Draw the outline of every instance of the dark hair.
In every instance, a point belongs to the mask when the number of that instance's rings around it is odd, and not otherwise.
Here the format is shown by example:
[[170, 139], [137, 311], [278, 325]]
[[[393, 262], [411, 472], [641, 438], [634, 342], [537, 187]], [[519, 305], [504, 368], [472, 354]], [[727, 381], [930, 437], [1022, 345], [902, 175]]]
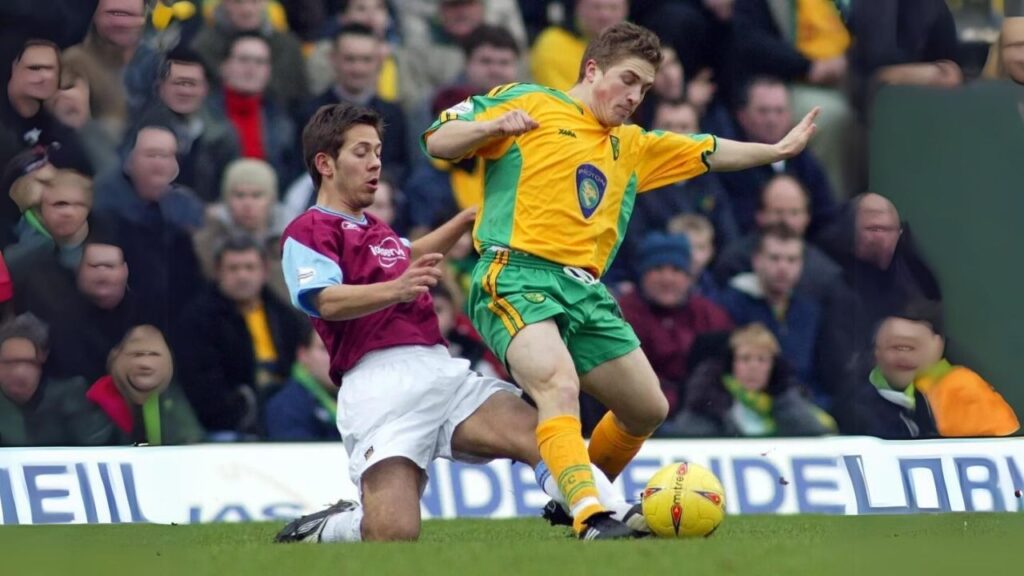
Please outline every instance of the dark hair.
[[262, 261], [266, 262], [268, 256], [266, 247], [249, 234], [243, 234], [239, 233], [230, 235], [221, 241], [215, 248], [214, 257], [215, 267], [219, 267], [226, 253], [231, 252], [241, 252], [256, 251], [259, 255]]
[[462, 47], [467, 61], [477, 49], [483, 46], [490, 46], [499, 49], [505, 49], [513, 51], [517, 57], [520, 55], [520, 47], [511, 32], [505, 27], [486, 24], [481, 24], [468, 34], [462, 42]]
[[36, 350], [37, 356], [45, 355], [49, 350], [49, 326], [30, 312], [26, 312], [8, 320], [0, 326], [0, 346], [9, 339], [20, 338], [28, 340], [33, 344]]
[[170, 75], [171, 69], [174, 64], [189, 66], [199, 66], [202, 70], [204, 77], [209, 80], [210, 76], [205, 63], [195, 51], [186, 46], [179, 45], [167, 53], [161, 65], [159, 77], [161, 82], [165, 81]]
[[661, 66], [662, 56], [659, 38], [651, 30], [629, 22], [620, 22], [608, 28], [588, 44], [580, 64], [577, 83], [585, 78], [586, 64], [589, 60], [594, 60], [599, 68], [603, 71], [607, 71], [610, 67], [623, 60], [633, 57], [641, 58], [652, 65], [656, 71]]
[[736, 97], [736, 110], [741, 110], [745, 108], [749, 105], [752, 91], [756, 88], [762, 86], [782, 86], [788, 90], [787, 84], [781, 79], [777, 77], [768, 75], [755, 75], [746, 81]]
[[760, 211], [766, 209], [766, 197], [768, 189], [776, 182], [783, 179], [792, 181], [796, 184], [804, 199], [808, 210], [811, 208], [811, 198], [806, 188], [799, 178], [790, 174], [784, 172], [775, 174], [766, 181], [761, 188], [757, 198], [757, 210]]
[[271, 47], [269, 40], [264, 36], [257, 32], [253, 31], [242, 31], [233, 34], [225, 45], [223, 56], [225, 60], [230, 56], [235, 46], [239, 41], [247, 39], [255, 39], [260, 41], [266, 45], [269, 51]]
[[156, 129], [166, 131], [174, 135], [177, 147], [179, 136], [167, 118], [163, 117], [165, 115], [163, 111], [145, 115], [142, 120], [126, 136], [122, 147], [126, 158], [137, 144], [139, 135], [143, 130], [150, 129]]
[[41, 46], [50, 48], [54, 50], [58, 58], [58, 68], [60, 65], [60, 61], [61, 51], [58, 45], [54, 42], [50, 40], [41, 38], [30, 38], [23, 43], [20, 50], [12, 61], [12, 63], [18, 62], [29, 48]]
[[928, 325], [933, 332], [940, 336], [945, 336], [943, 310], [940, 302], [922, 297], [915, 297], [910, 300], [898, 311], [890, 316]]
[[335, 33], [332, 40], [332, 46], [336, 48], [339, 40], [345, 36], [356, 36], [369, 37], [378, 40], [376, 35], [372, 28], [364, 24], [358, 23], [347, 23], [340, 27]]
[[313, 181], [315, 190], [320, 188], [322, 177], [316, 167], [315, 159], [317, 154], [323, 153], [332, 158], [336, 158], [344, 143], [344, 138], [351, 127], [358, 124], [373, 126], [379, 135], [383, 135], [383, 124], [379, 113], [369, 108], [345, 103], [326, 105], [319, 108], [303, 129], [302, 135], [303, 157], [306, 168]]
[[799, 241], [803, 243], [803, 237], [786, 225], [781, 223], [776, 223], [767, 225], [759, 230], [755, 254], [761, 253], [764, 248], [768, 238], [773, 238], [780, 241]]

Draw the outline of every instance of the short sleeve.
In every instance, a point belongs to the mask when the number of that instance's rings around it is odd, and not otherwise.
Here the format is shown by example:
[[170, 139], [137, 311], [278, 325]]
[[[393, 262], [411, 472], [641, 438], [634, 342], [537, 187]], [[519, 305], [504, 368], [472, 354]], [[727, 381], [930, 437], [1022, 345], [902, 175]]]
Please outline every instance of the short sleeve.
[[640, 144], [639, 159], [636, 170], [638, 177], [638, 192], [644, 192], [701, 175], [709, 171], [710, 167], [706, 157], [713, 153], [718, 145], [714, 136], [706, 134], [685, 135], [662, 131], [643, 131], [640, 135]]
[[[429, 157], [426, 146], [427, 139], [445, 123], [453, 120], [472, 121], [486, 121], [494, 119], [509, 111], [517, 109], [527, 109], [529, 101], [523, 96], [529, 92], [521, 88], [527, 85], [514, 83], [496, 87], [485, 96], [473, 96], [441, 112], [430, 127], [421, 135], [420, 142], [422, 150]], [[466, 156], [493, 159], [500, 158], [511, 146], [516, 137], [507, 137], [492, 140]]]
[[282, 269], [292, 304], [296, 307], [312, 317], [320, 317], [313, 301], [317, 294], [326, 287], [343, 284], [343, 275], [337, 254], [328, 255], [305, 245], [293, 237], [289, 237], [284, 241], [282, 259]]

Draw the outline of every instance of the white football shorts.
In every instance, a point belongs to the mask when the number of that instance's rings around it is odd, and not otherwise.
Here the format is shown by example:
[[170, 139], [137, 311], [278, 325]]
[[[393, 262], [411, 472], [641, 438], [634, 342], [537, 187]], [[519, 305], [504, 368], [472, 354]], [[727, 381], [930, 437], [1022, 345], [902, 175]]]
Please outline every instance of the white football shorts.
[[504, 391], [520, 395], [521, 391], [513, 385], [500, 379], [482, 376], [470, 370], [468, 360], [451, 357], [445, 346], [401, 346], [370, 352], [344, 375], [338, 398], [337, 424], [349, 457], [349, 471], [352, 482], [361, 489], [361, 475], [376, 463], [391, 457], [405, 457], [425, 471], [436, 457], [477, 464], [488, 460], [453, 452], [451, 441], [455, 428], [474, 413], [493, 394]]

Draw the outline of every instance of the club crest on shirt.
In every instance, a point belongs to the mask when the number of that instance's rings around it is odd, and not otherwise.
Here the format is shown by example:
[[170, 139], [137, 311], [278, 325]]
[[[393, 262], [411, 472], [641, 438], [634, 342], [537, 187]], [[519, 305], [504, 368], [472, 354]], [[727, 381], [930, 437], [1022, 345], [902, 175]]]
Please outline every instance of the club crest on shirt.
[[397, 239], [393, 237], [386, 237], [378, 246], [371, 245], [370, 249], [373, 254], [377, 256], [382, 267], [387, 268], [394, 266], [398, 262], [407, 258], [405, 251]]
[[590, 218], [601, 203], [607, 186], [607, 178], [597, 167], [591, 164], [581, 164], [576, 171], [576, 183], [578, 200], [584, 218]]

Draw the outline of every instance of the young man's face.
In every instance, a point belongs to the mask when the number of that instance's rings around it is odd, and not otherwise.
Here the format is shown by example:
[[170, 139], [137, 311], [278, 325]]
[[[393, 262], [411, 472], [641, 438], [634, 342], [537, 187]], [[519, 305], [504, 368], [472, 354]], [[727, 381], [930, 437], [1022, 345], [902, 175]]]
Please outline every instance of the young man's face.
[[487, 91], [497, 86], [514, 82], [517, 77], [518, 57], [514, 50], [484, 44], [476, 48], [470, 56], [466, 64], [466, 76], [470, 85], [482, 92]]
[[764, 291], [771, 295], [790, 295], [798, 282], [802, 272], [803, 260], [803, 241], [796, 239], [782, 239], [774, 237], [767, 237], [759, 251], [753, 256], [752, 265]]
[[58, 54], [53, 47], [41, 45], [27, 47], [18, 61], [13, 63], [11, 77], [8, 84], [8, 94], [12, 97], [27, 97], [42, 101], [49, 99], [57, 92], [59, 76], [58, 72], [59, 66]]
[[346, 34], [337, 40], [333, 57], [333, 62], [336, 80], [345, 91], [357, 94], [374, 91], [377, 85], [381, 64], [382, 57], [379, 40], [371, 36], [352, 34]]
[[601, 71], [594, 62], [588, 66], [587, 77], [592, 79], [593, 83], [592, 111], [599, 122], [606, 127], [613, 127], [621, 125], [632, 116], [653, 84], [655, 69], [653, 65], [639, 58], [631, 57], [609, 67], [608, 71]]
[[751, 87], [747, 106], [738, 112], [737, 117], [741, 126], [751, 140], [755, 142], [773, 144], [782, 139], [792, 126], [792, 119], [788, 92], [785, 86], [780, 84], [762, 84]]
[[374, 200], [380, 181], [381, 165], [381, 140], [379, 134], [374, 126], [363, 124], [355, 124], [346, 131], [343, 144], [336, 158], [330, 159], [334, 187], [351, 208], [362, 210], [374, 205]]
[[164, 104], [174, 112], [186, 116], [190, 115], [198, 111], [202, 106], [208, 93], [208, 83], [202, 65], [192, 63], [172, 62], [167, 77], [161, 83], [159, 89], [159, 95]]
[[875, 340], [875, 360], [881, 372], [891, 386], [898, 390], [905, 390], [913, 381], [916, 374], [936, 363], [942, 358], [943, 345], [941, 336], [936, 335], [929, 326], [923, 323], [900, 318], [888, 318], [880, 327]]
[[43, 191], [40, 212], [44, 226], [56, 240], [61, 241], [72, 237], [84, 226], [91, 207], [91, 199], [85, 190], [80, 186], [67, 182], [58, 181]]
[[243, 94], [261, 94], [265, 91], [271, 76], [271, 55], [269, 46], [265, 41], [251, 37], [235, 40], [228, 57], [221, 66], [224, 85], [229, 88]]

